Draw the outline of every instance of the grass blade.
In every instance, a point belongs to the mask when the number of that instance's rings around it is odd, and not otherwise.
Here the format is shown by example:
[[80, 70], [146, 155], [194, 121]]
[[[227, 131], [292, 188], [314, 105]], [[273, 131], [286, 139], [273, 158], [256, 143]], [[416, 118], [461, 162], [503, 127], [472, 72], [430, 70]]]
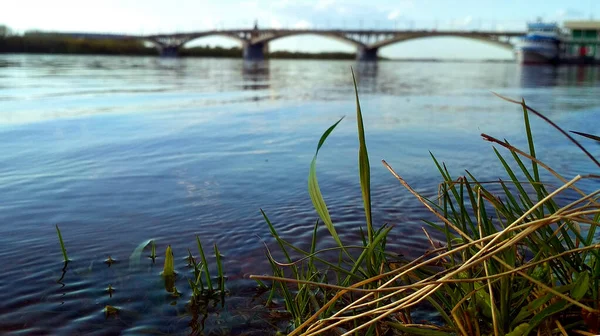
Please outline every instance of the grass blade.
[[163, 276], [167, 277], [172, 276], [174, 276], [175, 272], [174, 267], [174, 258], [171, 246], [169, 245], [168, 245], [166, 250], [163, 271]]
[[570, 131], [570, 132], [587, 138], [600, 142], [600, 137], [595, 135], [590, 134], [576, 131]]
[[221, 297], [221, 305], [224, 306], [225, 290], [225, 278], [222, 265], [221, 259], [221, 255], [216, 244], [214, 244], [214, 250], [216, 258], [217, 267], [219, 280], [219, 289]]
[[[535, 147], [533, 137], [529, 120], [529, 115], [524, 98], [522, 104], [526, 134], [528, 142], [530, 154], [533, 158], [537, 158], [536, 157]], [[535, 160], [532, 160], [532, 167], [534, 175], [534, 179], [536, 182], [540, 182], [539, 168]], [[538, 192], [538, 199], [544, 198], [539, 194], [539, 188], [536, 184], [534, 186]]]
[[151, 242], [151, 253], [150, 257], [154, 264], [156, 257], [156, 249], [155, 242], [153, 239]]
[[576, 140], [565, 131], [559, 126], [551, 120], [536, 110], [527, 105], [526, 106], [523, 102], [519, 102], [514, 100], [500, 95], [496, 93], [492, 93], [500, 98], [513, 103], [521, 105], [529, 111], [533, 113], [540, 118], [549, 124], [561, 133], [566, 137], [580, 149], [585, 154], [600, 168], [600, 162]]
[[340, 122], [344, 118], [342, 118], [324, 132], [319, 141], [317, 149], [310, 166], [308, 181], [308, 191], [314, 207], [321, 219], [325, 224], [333, 238], [340, 247], [344, 247], [336, 231], [321, 192], [319, 186], [316, 174], [316, 162], [318, 153], [320, 149], [329, 135]]
[[357, 86], [356, 78], [353, 69], [352, 72], [352, 76], [354, 85], [356, 100], [357, 123], [358, 127], [359, 149], [359, 171], [361, 188], [365, 212], [367, 228], [367, 234], [369, 243], [373, 243], [373, 232], [371, 206], [370, 183], [370, 166], [364, 131], [364, 127]]
[[136, 247], [132, 253], [129, 258], [129, 265], [130, 269], [139, 266], [141, 262], [141, 258], [143, 250], [153, 241], [149, 239], [143, 242]]
[[63, 259], [65, 263], [69, 262], [70, 261], [67, 255], [67, 252], [65, 247], [64, 242], [62, 238], [61, 232], [58, 226], [59, 225], [56, 225], [56, 229], [59, 240], [60, 245], [63, 256]]
[[201, 243], [198, 236], [196, 236], [198, 249], [200, 253], [202, 261], [202, 268], [204, 269], [205, 273], [205, 277], [207, 281], [208, 288], [211, 292], [214, 290], [210, 276], [208, 265]]
[[523, 335], [527, 335], [534, 330], [540, 324], [546, 319], [553, 315], [558, 313], [568, 308], [571, 305], [567, 302], [562, 300], [553, 303], [540, 311], [539, 313], [535, 314], [529, 322], [529, 326], [523, 334]]

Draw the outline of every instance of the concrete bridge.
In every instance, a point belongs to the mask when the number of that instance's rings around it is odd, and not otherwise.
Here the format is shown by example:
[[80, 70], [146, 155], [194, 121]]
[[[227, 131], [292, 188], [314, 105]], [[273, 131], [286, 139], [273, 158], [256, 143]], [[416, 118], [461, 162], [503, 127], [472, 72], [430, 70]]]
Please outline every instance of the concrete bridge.
[[[282, 38], [301, 35], [315, 35], [327, 37], [344, 42], [357, 48], [357, 60], [364, 61], [376, 61], [378, 57], [378, 49], [393, 44], [426, 37], [461, 37], [492, 44], [502, 47], [512, 49], [514, 38], [525, 35], [525, 32], [474, 31], [398, 30], [347, 30], [313, 29], [258, 29], [256, 25], [253, 29], [214, 30], [183, 33], [148, 35], [137, 36], [133, 35], [113, 35], [119, 39], [134, 39], [146, 41], [154, 44], [162, 56], [176, 56], [181, 48], [190, 41], [206, 37], [219, 36], [230, 38], [239, 42], [243, 49], [243, 57], [247, 60], [263, 60], [268, 52], [268, 46], [271, 41]], [[85, 35], [94, 36], [98, 34], [82, 34]], [[80, 36], [75, 33], [71, 34]]]
[[513, 49], [513, 38], [525, 35], [525, 32], [470, 31], [403, 30], [398, 31], [384, 30], [325, 30], [303, 29], [269, 29], [261, 30], [255, 29], [223, 30], [215, 30], [198, 32], [171, 34], [148, 35], [141, 38], [154, 44], [159, 50], [162, 55], [177, 55], [178, 50], [182, 48], [186, 43], [196, 39], [212, 36], [222, 36], [239, 41], [243, 49], [244, 60], [262, 60], [268, 52], [269, 42], [286, 37], [310, 34], [327, 37], [347, 43], [357, 48], [357, 60], [364, 61], [376, 61], [378, 57], [378, 49], [396, 43], [427, 37], [459, 37], [471, 39], [493, 44], [501, 47]]

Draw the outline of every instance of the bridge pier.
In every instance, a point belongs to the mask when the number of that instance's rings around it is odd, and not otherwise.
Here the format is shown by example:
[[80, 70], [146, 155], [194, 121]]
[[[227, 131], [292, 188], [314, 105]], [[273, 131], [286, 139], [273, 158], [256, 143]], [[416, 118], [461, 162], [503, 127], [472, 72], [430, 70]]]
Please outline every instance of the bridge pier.
[[359, 47], [357, 50], [357, 60], [359, 61], [374, 62], [378, 60], [378, 48]]
[[177, 57], [178, 55], [179, 50], [179, 46], [162, 46], [159, 48], [160, 56], [163, 57]]
[[268, 51], [268, 44], [264, 43], [258, 43], [254, 44], [250, 43], [245, 43], [243, 50], [243, 56], [244, 60], [251, 61], [261, 61], [265, 59], [265, 51]]

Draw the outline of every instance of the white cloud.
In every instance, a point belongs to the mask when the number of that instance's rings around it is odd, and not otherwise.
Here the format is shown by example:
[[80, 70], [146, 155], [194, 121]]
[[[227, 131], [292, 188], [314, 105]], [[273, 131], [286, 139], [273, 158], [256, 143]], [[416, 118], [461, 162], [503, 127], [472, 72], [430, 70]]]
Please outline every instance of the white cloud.
[[336, 7], [336, 9], [335, 9], [338, 14], [343, 15], [348, 14], [349, 12], [348, 8], [345, 6], [339, 6], [341, 7]]
[[201, 22], [202, 27], [203, 27], [208, 30], [211, 30], [216, 28], [216, 20], [212, 18], [208, 17], [204, 17]]
[[282, 0], [275, 2], [273, 5], [273, 7], [280, 9], [283, 9], [289, 6], [291, 2], [289, 1], [291, 0]]
[[335, 3], [335, 0], [319, 0], [315, 6], [314, 7], [315, 10], [325, 10], [327, 9]]
[[584, 13], [578, 10], [570, 8], [565, 8], [557, 10], [555, 16], [559, 18], [577, 17], [581, 17], [585, 14]]
[[282, 28], [282, 25], [277, 19], [273, 18], [270, 22], [270, 28], [274, 29], [278, 29]]
[[459, 27], [466, 27], [470, 25], [473, 21], [472, 15], [471, 17], [470, 15], [461, 19], [455, 20], [452, 21], [452, 26]]
[[466, 26], [467, 25], [469, 25], [472, 21], [472, 15], [471, 17], [470, 15], [466, 17], [462, 20], [462, 24]]
[[400, 12], [399, 10], [395, 10], [391, 12], [387, 15], [388, 20], [393, 20], [400, 16]]
[[414, 1], [412, 0], [403, 0], [405, 1], [400, 1], [401, 6], [404, 8], [414, 8]]
[[409, 10], [413, 9], [415, 6], [413, 1], [411, 0], [396, 0], [395, 2], [389, 3], [374, 5], [374, 8], [378, 11], [384, 13], [390, 12], [391, 13], [398, 11], [400, 15], [400, 13], [404, 13]]
[[239, 3], [240, 7], [248, 8], [252, 8], [253, 9], [258, 8], [258, 4], [257, 1], [244, 1]]
[[312, 27], [312, 25], [310, 22], [303, 20], [301, 20], [297, 22], [292, 26], [296, 29], [308, 29]]

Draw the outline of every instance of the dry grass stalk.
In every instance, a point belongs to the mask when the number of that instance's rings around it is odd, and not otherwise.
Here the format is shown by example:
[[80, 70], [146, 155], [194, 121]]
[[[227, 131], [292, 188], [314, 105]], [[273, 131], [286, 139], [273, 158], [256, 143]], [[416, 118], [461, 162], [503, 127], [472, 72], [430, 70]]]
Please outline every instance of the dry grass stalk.
[[[400, 310], [408, 308], [419, 303], [439, 289], [442, 283], [451, 282], [478, 282], [483, 280], [487, 281], [487, 286], [491, 289], [491, 280], [515, 273], [525, 278], [546, 291], [588, 311], [597, 311], [592, 308], [577, 301], [564, 294], [557, 292], [548, 286], [522, 272], [527, 268], [549, 261], [554, 258], [548, 258], [544, 260], [517, 268], [512, 268], [494, 255], [515, 245], [529, 235], [534, 233], [541, 227], [556, 223], [560, 220], [569, 219], [573, 220], [585, 215], [591, 215], [600, 213], [598, 208], [592, 208], [592, 204], [598, 204], [595, 198], [600, 191], [585, 196], [563, 207], [553, 214], [543, 219], [527, 223], [521, 223], [525, 218], [542, 205], [566, 189], [578, 190], [572, 186], [584, 177], [577, 176], [547, 196], [532, 207], [518, 219], [493, 236], [481, 237], [478, 241], [472, 240], [468, 234], [460, 230], [436, 211], [399, 176], [384, 160], [384, 164], [400, 182], [420, 200], [426, 207], [468, 241], [480, 249], [477, 253], [457, 269], [433, 281], [421, 282], [400, 288], [391, 293], [376, 300], [365, 303], [371, 295], [366, 295], [345, 307], [328, 319], [316, 322], [301, 335], [317, 335], [343, 324], [369, 317], [368, 321], [351, 330], [347, 331], [344, 335], [350, 335]], [[487, 272], [487, 262], [488, 258], [494, 258], [508, 270], [500, 274], [472, 279], [451, 279], [464, 270], [477, 266], [482, 263]], [[396, 275], [375, 290], [366, 290], [371, 294], [395, 288], [385, 288], [401, 277], [416, 269], [429, 266], [433, 260], [442, 258], [462, 250], [465, 246], [442, 254], [406, 269], [393, 271]], [[408, 290], [414, 290], [414, 292], [392, 303], [358, 314], [347, 316], [343, 313], [388, 299], [394, 296], [399, 296]], [[578, 253], [600, 247], [600, 244], [565, 252], [555, 258], [560, 258], [567, 254]], [[524, 230], [506, 241], [501, 239], [505, 233], [517, 230]], [[349, 291], [356, 291], [365, 282], [340, 290], [342, 295]], [[582, 210], [574, 207], [587, 201], [589, 205], [584, 206], [587, 210]], [[299, 326], [291, 335], [299, 334], [302, 326]], [[321, 308], [323, 309], [334, 303], [334, 299]], [[468, 334], [463, 325], [462, 332]]]

